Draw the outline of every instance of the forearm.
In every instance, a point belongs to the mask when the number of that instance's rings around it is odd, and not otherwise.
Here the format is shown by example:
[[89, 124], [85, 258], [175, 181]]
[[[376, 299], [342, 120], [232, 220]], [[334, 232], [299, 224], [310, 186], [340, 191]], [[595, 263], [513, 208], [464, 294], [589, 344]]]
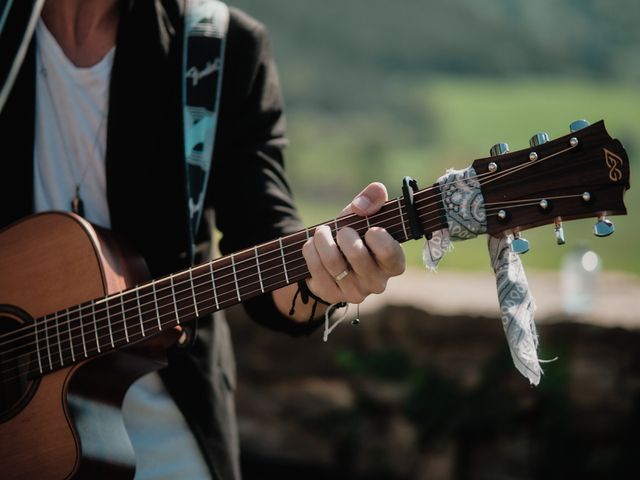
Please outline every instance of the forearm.
[[[275, 306], [282, 315], [296, 322], [305, 322], [311, 319], [315, 300], [311, 299], [305, 304], [304, 304], [299, 294], [294, 301], [298, 288], [297, 284], [293, 284], [274, 291], [272, 295]], [[326, 310], [327, 306], [322, 303], [318, 302], [314, 314], [314, 319], [322, 316]], [[290, 314], [293, 306], [293, 314]]]

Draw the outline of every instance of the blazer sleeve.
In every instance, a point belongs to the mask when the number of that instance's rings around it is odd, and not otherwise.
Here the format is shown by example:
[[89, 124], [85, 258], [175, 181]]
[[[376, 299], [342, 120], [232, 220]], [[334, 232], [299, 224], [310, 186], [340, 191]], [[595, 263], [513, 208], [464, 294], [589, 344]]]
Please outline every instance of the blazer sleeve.
[[[219, 246], [222, 253], [227, 254], [302, 229], [284, 168], [283, 150], [286, 145], [283, 103], [279, 80], [272, 56], [269, 38], [264, 26], [239, 10], [232, 8], [226, 49], [219, 122], [207, 201], [215, 210], [216, 225], [222, 236]], [[253, 319], [264, 326], [294, 335], [307, 334], [314, 330], [320, 322], [296, 323], [281, 315], [276, 308], [269, 293], [245, 302], [244, 306]]]

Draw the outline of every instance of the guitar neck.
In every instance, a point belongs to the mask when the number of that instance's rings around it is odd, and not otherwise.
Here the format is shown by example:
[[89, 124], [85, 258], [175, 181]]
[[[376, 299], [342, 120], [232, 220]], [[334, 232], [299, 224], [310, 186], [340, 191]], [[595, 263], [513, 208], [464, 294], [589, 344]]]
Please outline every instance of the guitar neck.
[[[103, 298], [93, 300], [34, 320], [34, 358], [38, 365], [36, 376], [83, 360], [139, 342], [189, 320], [227, 308], [264, 293], [270, 292], [303, 279], [309, 274], [302, 252], [302, 246], [314, 234], [315, 226], [232, 254]], [[320, 224], [330, 226], [333, 236], [343, 227], [353, 228], [361, 237], [371, 227], [383, 227], [400, 243], [413, 239], [408, 212], [403, 197], [385, 203], [377, 213], [369, 217], [361, 217], [351, 214]], [[435, 186], [421, 190], [414, 195], [418, 220], [425, 234], [446, 227], [439, 188]]]

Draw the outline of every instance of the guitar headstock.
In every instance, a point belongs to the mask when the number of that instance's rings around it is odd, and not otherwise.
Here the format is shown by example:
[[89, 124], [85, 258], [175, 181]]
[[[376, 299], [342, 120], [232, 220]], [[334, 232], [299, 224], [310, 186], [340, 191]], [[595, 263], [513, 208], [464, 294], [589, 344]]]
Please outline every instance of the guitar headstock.
[[[473, 166], [480, 181], [487, 214], [488, 233], [495, 236], [505, 232], [517, 233], [526, 229], [567, 220], [591, 217], [602, 218], [608, 215], [627, 214], [623, 199], [624, 193], [630, 186], [630, 175], [628, 157], [621, 143], [607, 133], [603, 120], [551, 141], [545, 141], [547, 136], [539, 134], [534, 137], [530, 148], [508, 153], [501, 153], [499, 147], [491, 150], [494, 156], [474, 161]], [[600, 223], [601, 231], [596, 233], [604, 237], [608, 232], [606, 219]]]

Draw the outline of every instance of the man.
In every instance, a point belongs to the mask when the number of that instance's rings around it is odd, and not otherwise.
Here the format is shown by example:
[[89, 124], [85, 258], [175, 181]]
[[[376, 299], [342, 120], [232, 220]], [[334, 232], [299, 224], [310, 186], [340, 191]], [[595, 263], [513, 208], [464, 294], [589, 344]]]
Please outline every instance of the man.
[[[85, 218], [126, 238], [143, 255], [154, 278], [189, 266], [189, 239], [181, 133], [182, 1], [47, 0], [25, 59], [0, 118], [0, 137], [18, 153], [2, 166], [3, 176], [20, 187], [18, 195], [0, 192], [0, 227], [35, 211], [64, 210], [82, 203]], [[248, 16], [232, 8], [227, 38], [219, 121], [206, 204], [223, 236], [219, 247], [224, 254], [292, 232], [301, 228], [283, 169], [284, 123], [279, 85], [264, 27]], [[234, 368], [228, 328], [223, 318], [200, 319], [197, 338], [191, 348], [176, 347], [169, 352], [169, 366], [158, 375], [149, 375], [132, 386], [124, 404], [125, 421], [136, 451], [137, 478], [240, 478], [238, 451], [233, 404]], [[384, 229], [369, 229], [363, 242], [352, 229], [343, 228], [334, 240], [328, 227], [320, 227], [302, 249], [311, 275], [302, 287], [328, 303], [347, 302], [359, 303], [369, 294], [382, 292], [389, 277], [403, 272], [405, 259], [399, 246]], [[303, 303], [294, 297], [299, 286], [291, 285], [246, 303], [246, 308], [260, 324], [295, 335], [312, 331], [319, 322], [311, 317], [314, 302]], [[370, 184], [343, 212], [370, 216], [385, 202], [387, 193], [381, 184]], [[210, 241], [211, 216], [206, 216], [197, 234], [197, 261], [205, 261]], [[324, 314], [324, 303], [315, 310], [316, 318]]]

